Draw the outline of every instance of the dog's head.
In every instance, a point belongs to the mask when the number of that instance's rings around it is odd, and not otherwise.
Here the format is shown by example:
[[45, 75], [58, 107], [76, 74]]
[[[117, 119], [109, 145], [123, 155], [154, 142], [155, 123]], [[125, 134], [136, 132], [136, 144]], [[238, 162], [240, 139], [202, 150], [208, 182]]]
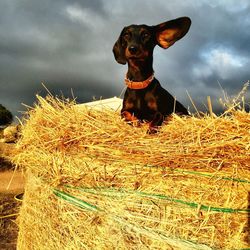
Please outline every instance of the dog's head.
[[121, 64], [125, 64], [129, 60], [144, 60], [152, 56], [155, 45], [158, 45], [163, 48], [166, 49], [172, 45], [178, 40], [185, 36], [189, 29], [191, 24], [190, 18], [186, 17], [182, 17], [177, 19], [165, 22], [155, 26], [139, 25], [131, 25], [123, 29], [118, 39], [114, 45], [113, 50], [114, 55], [117, 62]]

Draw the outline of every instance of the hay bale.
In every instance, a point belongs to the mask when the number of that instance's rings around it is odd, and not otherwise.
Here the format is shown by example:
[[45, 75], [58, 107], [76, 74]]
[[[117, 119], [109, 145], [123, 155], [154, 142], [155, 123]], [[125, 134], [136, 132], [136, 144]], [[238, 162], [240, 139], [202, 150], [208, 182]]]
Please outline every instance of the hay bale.
[[234, 110], [230, 116], [196, 118], [175, 116], [155, 135], [147, 135], [147, 125], [137, 128], [126, 124], [117, 113], [107, 110], [100, 111], [88, 108], [77, 108], [74, 102], [63, 101], [49, 96], [45, 99], [38, 96], [38, 104], [29, 113], [29, 118], [25, 121], [14, 162], [26, 170], [26, 185], [24, 199], [19, 218], [19, 226], [18, 249], [213, 249], [236, 249], [249, 247], [249, 232], [250, 152], [250, 115], [244, 111]]
[[19, 125], [11, 125], [7, 127], [3, 130], [3, 137], [2, 142], [7, 143], [13, 143], [17, 142], [17, 141], [20, 136], [20, 132], [21, 126]]

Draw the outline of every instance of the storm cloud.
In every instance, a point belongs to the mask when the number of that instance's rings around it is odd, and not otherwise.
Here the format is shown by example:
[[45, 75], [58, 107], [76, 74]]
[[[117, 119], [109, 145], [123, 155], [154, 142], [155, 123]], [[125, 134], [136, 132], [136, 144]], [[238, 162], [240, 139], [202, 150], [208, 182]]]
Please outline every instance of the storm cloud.
[[191, 29], [185, 37], [167, 50], [157, 47], [154, 54], [154, 66], [155, 74], [162, 86], [174, 95], [186, 106], [192, 106], [186, 92], [190, 94], [199, 107], [206, 101], [206, 96], [210, 95], [217, 110], [217, 100], [223, 95], [219, 85], [230, 95], [237, 94], [245, 82], [250, 79], [249, 65], [250, 61], [250, 5], [248, 0], [200, 0], [174, 1], [158, 0], [154, 1], [146, 0], [91, 0], [77, 1], [47, 0], [39, 1], [17, 0], [1, 0], [0, 5], [0, 103], [10, 110], [14, 115], [18, 115], [20, 110], [25, 110], [21, 103], [31, 105], [35, 100], [35, 93], [46, 95], [46, 90], [41, 85], [42, 81], [53, 94], [72, 97], [72, 89], [79, 102], [89, 101], [94, 98], [119, 96], [124, 88], [123, 79], [128, 66], [118, 65], [113, 57], [112, 50], [113, 45], [123, 27], [132, 23], [153, 25], [182, 16], [189, 16], [192, 20]]

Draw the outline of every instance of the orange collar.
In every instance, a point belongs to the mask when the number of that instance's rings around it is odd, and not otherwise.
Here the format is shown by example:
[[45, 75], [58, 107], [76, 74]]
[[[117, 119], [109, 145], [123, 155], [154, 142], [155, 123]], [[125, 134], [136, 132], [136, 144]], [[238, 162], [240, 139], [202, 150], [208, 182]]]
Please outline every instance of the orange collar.
[[147, 87], [154, 79], [154, 72], [150, 77], [145, 80], [140, 82], [136, 82], [132, 81], [127, 78], [127, 74], [124, 80], [126, 85], [127, 85], [128, 88], [133, 89], [143, 89]]

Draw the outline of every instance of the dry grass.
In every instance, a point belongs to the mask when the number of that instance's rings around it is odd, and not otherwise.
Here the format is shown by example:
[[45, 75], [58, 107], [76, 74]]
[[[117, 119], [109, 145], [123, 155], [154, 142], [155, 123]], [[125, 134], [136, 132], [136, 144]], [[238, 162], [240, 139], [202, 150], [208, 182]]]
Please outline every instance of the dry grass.
[[18, 243], [19, 249], [212, 249], [236, 249], [248, 247], [250, 242], [249, 235], [250, 150], [250, 115], [244, 111], [230, 107], [222, 117], [206, 116], [202, 118], [175, 116], [154, 135], [147, 135], [147, 125], [137, 128], [126, 124], [117, 113], [107, 110], [101, 111], [85, 108], [77, 108], [74, 102], [63, 101], [49, 96], [45, 99], [38, 96], [38, 104], [29, 111], [29, 116], [24, 123], [21, 139], [18, 144], [17, 153], [14, 159], [16, 164], [25, 168], [27, 181], [24, 200], [19, 219], [20, 229]]
[[[13, 174], [13, 169], [14, 167], [6, 157], [11, 155], [11, 150], [9, 146], [2, 143], [0, 143], [0, 156], [1, 154], [0, 161], [0, 198], [0, 250], [15, 250], [16, 247], [18, 228], [15, 221], [16, 215], [19, 211], [20, 203], [14, 199], [14, 196], [20, 192], [20, 188], [16, 188], [18, 183], [13, 181], [12, 181], [9, 189], [7, 190], [6, 188], [12, 178], [11, 177]], [[15, 178], [14, 179], [16, 182]]]
[[[0, 249], [3, 250], [15, 250], [16, 248], [16, 244], [17, 238], [18, 228], [15, 222], [16, 216], [13, 216], [19, 211], [20, 203], [15, 200], [14, 199], [14, 194], [12, 193], [4, 194], [0, 192]], [[8, 216], [8, 215], [14, 215], [9, 217]]]

